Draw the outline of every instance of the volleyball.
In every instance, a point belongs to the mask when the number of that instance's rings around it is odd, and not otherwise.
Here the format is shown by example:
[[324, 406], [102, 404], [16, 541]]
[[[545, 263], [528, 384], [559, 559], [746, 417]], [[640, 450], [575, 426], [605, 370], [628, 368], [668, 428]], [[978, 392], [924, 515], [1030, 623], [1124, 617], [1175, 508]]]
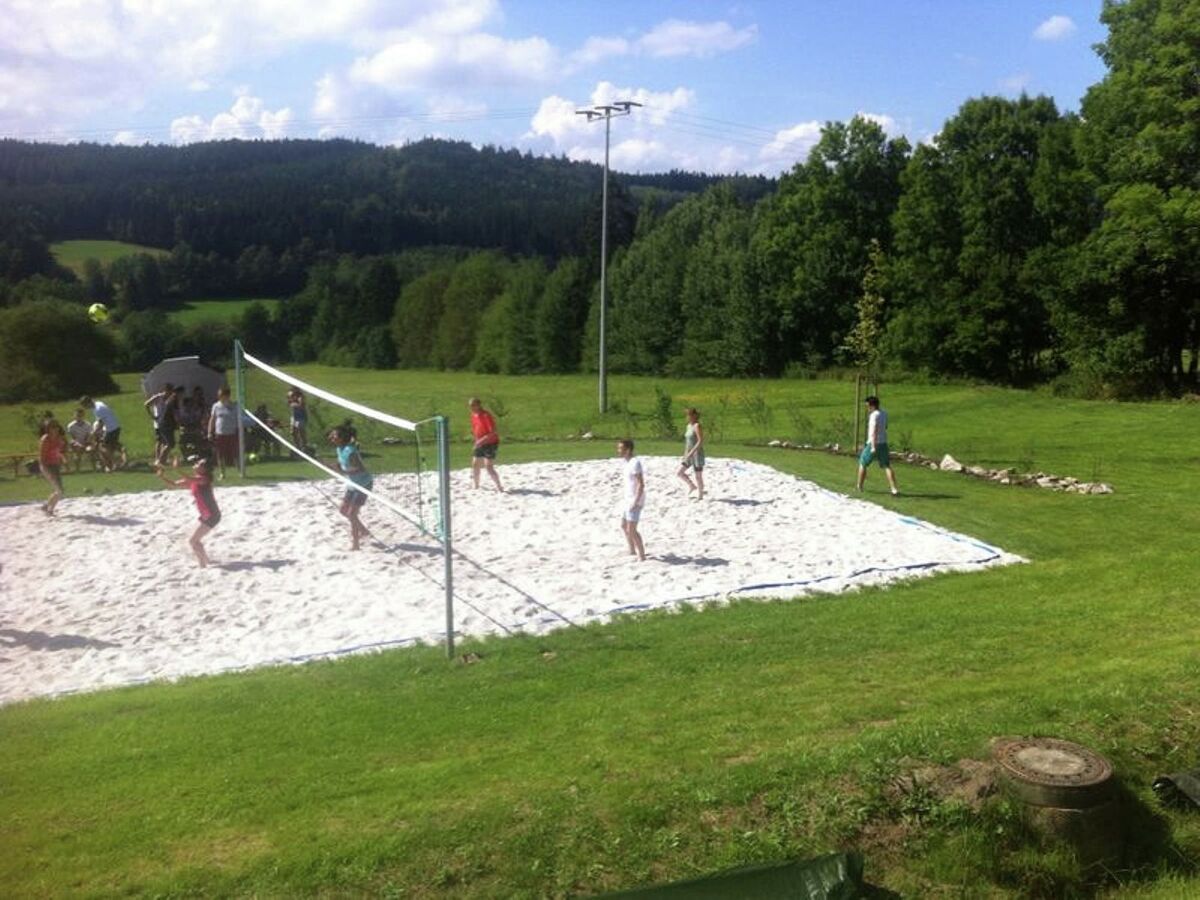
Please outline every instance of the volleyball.
[[96, 323], [104, 323], [109, 317], [109, 311], [106, 305], [98, 302], [91, 304], [88, 308], [88, 315], [91, 320]]

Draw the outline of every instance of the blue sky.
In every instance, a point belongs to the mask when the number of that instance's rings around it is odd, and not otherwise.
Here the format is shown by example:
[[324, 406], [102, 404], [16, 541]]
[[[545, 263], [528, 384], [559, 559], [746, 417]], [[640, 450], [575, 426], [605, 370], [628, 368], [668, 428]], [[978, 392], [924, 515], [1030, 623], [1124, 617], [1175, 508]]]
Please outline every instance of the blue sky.
[[1102, 0], [757, 0], [753, 2], [443, 0], [0, 0], [0, 136], [40, 140], [175, 143], [224, 138], [347, 136], [390, 145], [434, 135], [596, 160], [603, 154], [603, 125], [586, 125], [574, 110], [618, 98], [641, 101], [645, 108], [613, 125], [613, 167], [628, 171], [694, 170], [778, 173], [804, 158], [824, 122], [866, 114], [913, 141], [929, 140], [966, 98], [983, 95], [1048, 94], [1065, 110], [1077, 110], [1083, 93], [1105, 73], [1092, 47], [1106, 35], [1098, 20]]

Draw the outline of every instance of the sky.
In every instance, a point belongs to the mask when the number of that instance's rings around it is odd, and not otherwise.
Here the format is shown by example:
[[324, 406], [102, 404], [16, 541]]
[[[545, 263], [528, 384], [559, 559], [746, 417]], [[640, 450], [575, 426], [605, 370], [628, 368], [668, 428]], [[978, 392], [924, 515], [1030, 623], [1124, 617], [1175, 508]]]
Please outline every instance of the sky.
[[177, 144], [227, 138], [349, 137], [389, 146], [435, 136], [599, 162], [604, 158], [605, 127], [576, 111], [624, 99], [643, 104], [611, 124], [611, 166], [623, 172], [695, 171], [776, 175], [803, 160], [826, 122], [866, 115], [914, 143], [931, 140], [965, 100], [977, 96], [1049, 95], [1062, 111], [1077, 111], [1085, 91], [1106, 73], [1093, 47], [1107, 35], [1098, 18], [1103, 0], [601, 0], [0, 0], [0, 136], [34, 141]]

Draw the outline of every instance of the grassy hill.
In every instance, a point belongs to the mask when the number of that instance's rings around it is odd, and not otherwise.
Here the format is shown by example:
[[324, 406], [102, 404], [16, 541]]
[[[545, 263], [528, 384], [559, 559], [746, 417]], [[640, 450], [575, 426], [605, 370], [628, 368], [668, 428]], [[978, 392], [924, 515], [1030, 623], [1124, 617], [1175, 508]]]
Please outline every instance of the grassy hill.
[[84, 261], [90, 258], [95, 259], [105, 266], [117, 259], [139, 253], [145, 253], [157, 256], [165, 256], [169, 253], [162, 249], [124, 242], [107, 240], [71, 240], [51, 244], [50, 249], [59, 264], [73, 271], [77, 275], [82, 275]]
[[[1016, 466], [1111, 482], [1111, 497], [999, 486], [958, 475], [899, 465], [902, 496], [892, 499], [875, 473], [866, 498], [1021, 554], [1030, 564], [792, 602], [740, 602], [695, 613], [649, 615], [539, 637], [466, 642], [476, 664], [450, 665], [435, 647], [22, 704], [0, 709], [0, 817], [8, 823], [0, 878], [13, 895], [104, 894], [224, 895], [553, 896], [586, 894], [849, 847], [865, 852], [869, 881], [911, 897], [1195, 896], [1200, 827], [1194, 814], [1160, 808], [1148, 786], [1154, 775], [1196, 766], [1200, 735], [1194, 536], [1200, 528], [1194, 404], [1110, 404], [1056, 399], [1047, 394], [965, 386], [884, 385], [894, 442], [988, 466]], [[513, 378], [425, 372], [355, 372], [310, 366], [299, 377], [404, 416], [449, 411], [457, 434], [466, 433], [465, 398], [476, 393], [504, 410], [502, 461], [609, 457], [612, 442], [565, 439], [587, 428], [604, 437], [635, 433], [645, 453], [678, 453], [677, 441], [653, 441], [656, 388], [705, 412], [713, 453], [762, 461], [840, 492], [851, 487], [855, 464], [847, 456], [766, 448], [765, 439], [842, 434], [852, 411], [853, 387], [842, 382], [611, 379], [617, 413], [597, 416], [591, 377]], [[915, 769], [987, 758], [989, 739], [1002, 735], [1045, 735], [1080, 741], [1112, 759], [1130, 804], [1127, 858], [1109, 873], [1083, 872], [1064, 849], [1031, 835], [1012, 803], [995, 796], [978, 812], [932, 790], [897, 790], [897, 779]], [[67, 494], [151, 488], [150, 475], [68, 476]], [[46, 494], [35, 479], [1, 477], [0, 500]], [[114, 408], [142, 425], [133, 376], [123, 376]], [[0, 407], [0, 451], [17, 442], [21, 410]], [[298, 473], [300, 463], [252, 468], [253, 484]], [[149, 450], [149, 428], [128, 431], [137, 453]], [[468, 443], [455, 444], [455, 463], [466, 464]]]
[[261, 303], [273, 314], [281, 301], [275, 298], [240, 298], [224, 299], [192, 300], [184, 302], [181, 308], [169, 313], [170, 318], [181, 326], [186, 326], [201, 323], [236, 321], [253, 303]]

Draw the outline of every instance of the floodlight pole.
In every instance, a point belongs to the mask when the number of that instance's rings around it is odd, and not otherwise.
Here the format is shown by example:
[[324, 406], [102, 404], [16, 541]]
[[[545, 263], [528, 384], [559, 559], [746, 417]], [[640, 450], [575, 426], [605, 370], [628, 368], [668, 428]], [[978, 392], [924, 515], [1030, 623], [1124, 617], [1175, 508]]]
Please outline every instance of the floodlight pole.
[[602, 415], [607, 412], [606, 309], [607, 221], [608, 182], [611, 123], [612, 118], [630, 115], [632, 107], [639, 107], [643, 105], [633, 101], [617, 101], [611, 105], [602, 104], [588, 110], [577, 110], [576, 114], [585, 116], [588, 122], [604, 119], [605, 125], [605, 148], [603, 173], [600, 284], [599, 336], [599, 410]]

